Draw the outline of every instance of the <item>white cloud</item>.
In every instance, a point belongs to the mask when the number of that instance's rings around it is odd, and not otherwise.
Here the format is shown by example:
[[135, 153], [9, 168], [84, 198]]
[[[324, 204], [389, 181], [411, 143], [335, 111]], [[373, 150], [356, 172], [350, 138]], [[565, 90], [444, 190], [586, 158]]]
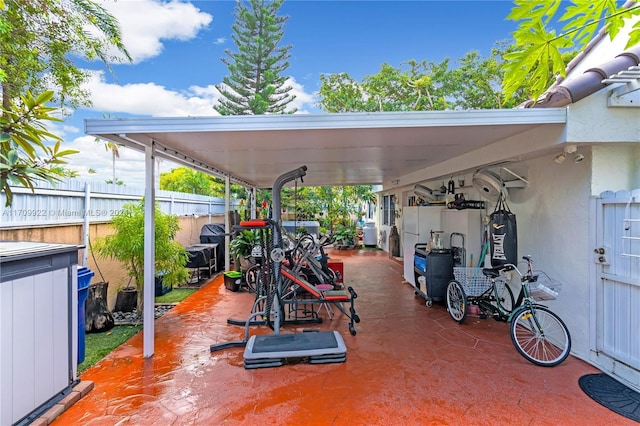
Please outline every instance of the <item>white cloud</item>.
[[[188, 116], [208, 116], [219, 115], [212, 107], [220, 95], [214, 85], [202, 86], [192, 86], [184, 91], [175, 91], [151, 82], [120, 85], [107, 83], [102, 72], [95, 72], [86, 87], [92, 92], [93, 111], [108, 114], [115, 117], [124, 114], [139, 116], [173, 117]], [[98, 182], [112, 179], [113, 173], [112, 155], [101, 145], [96, 143], [93, 136], [77, 136], [81, 130], [69, 123], [52, 127], [52, 132], [66, 138], [65, 149], [77, 149], [79, 153], [71, 156], [67, 168], [78, 171], [81, 179]], [[144, 186], [144, 153], [123, 147], [120, 151], [120, 158], [116, 158], [116, 177], [125, 182], [127, 186]], [[292, 93], [297, 97], [289, 106], [298, 108], [298, 113], [307, 113], [314, 108], [314, 95], [305, 92], [304, 86], [290, 78], [287, 83], [293, 87]], [[178, 166], [168, 162], [161, 164], [162, 172]], [[73, 115], [82, 115], [82, 110], [77, 110]], [[98, 173], [88, 174], [89, 169], [94, 169]]]
[[[136, 115], [164, 117], [177, 116], [205, 116], [220, 115], [212, 108], [221, 95], [214, 85], [202, 86], [192, 86], [183, 91], [170, 90], [165, 87], [152, 82], [142, 83], [135, 83], [122, 85], [107, 83], [102, 72], [95, 72], [85, 88], [90, 91], [93, 103], [92, 110], [116, 115], [120, 113]], [[286, 82], [294, 88], [290, 93], [297, 97], [289, 106], [297, 108], [301, 112], [314, 108], [314, 94], [306, 93], [303, 86], [291, 78]]]
[[[91, 94], [92, 106], [89, 110], [94, 118], [97, 113], [117, 117], [123, 115], [165, 117], [196, 116], [211, 116], [219, 114], [212, 108], [221, 96], [214, 84], [203, 86], [192, 86], [182, 89], [173, 90], [152, 81], [153, 76], [140, 74], [139, 81], [122, 84], [109, 83], [102, 71], [92, 71], [92, 76], [84, 87]], [[156, 0], [103, 0], [102, 5], [119, 20], [123, 36], [123, 42], [136, 63], [162, 55], [165, 40], [189, 41], [195, 38], [211, 24], [213, 17], [201, 11], [191, 3], [174, 0], [167, 2]], [[78, 171], [83, 179], [101, 182], [112, 178], [112, 158], [110, 153], [94, 141], [94, 137], [81, 135], [81, 125], [70, 123], [87, 115], [87, 110], [73, 111], [74, 119], [53, 127], [53, 133], [60, 135], [65, 139], [65, 148], [79, 150], [78, 154], [71, 156], [68, 168]], [[124, 147], [116, 161], [116, 176], [130, 186], [144, 186], [144, 154]], [[290, 92], [297, 98], [289, 105], [298, 109], [298, 113], [306, 113], [317, 109], [314, 105], [314, 95], [306, 92], [304, 87], [292, 78], [287, 81], [294, 89]], [[177, 165], [164, 161], [160, 170], [169, 170]], [[228, 40], [222, 36], [213, 41], [214, 45], [225, 44]], [[97, 170], [97, 174], [88, 174], [89, 169]]]
[[[69, 162], [65, 167], [78, 172], [79, 178], [86, 181], [103, 183], [113, 179], [113, 173], [114, 163], [112, 154], [110, 150], [106, 150], [104, 142], [96, 142], [94, 136], [81, 136], [70, 142], [65, 143], [64, 149], [74, 149], [80, 152], [68, 157]], [[130, 148], [123, 147], [119, 148], [119, 156], [115, 160], [115, 178], [121, 180], [129, 187], [144, 187], [145, 178], [144, 163], [144, 153]], [[179, 166], [167, 161], [162, 161], [160, 165], [160, 172], [167, 171]], [[96, 173], [88, 173], [91, 168]]]
[[297, 97], [288, 105], [292, 108], [297, 108], [298, 113], [303, 113], [308, 112], [309, 109], [313, 110], [317, 108], [315, 105], [316, 100], [314, 94], [307, 93], [304, 89], [304, 86], [299, 83], [293, 78], [289, 78], [285, 84], [292, 86], [293, 88], [289, 93]]
[[149, 116], [209, 116], [218, 114], [212, 107], [219, 94], [214, 86], [202, 87], [191, 87], [184, 91], [174, 91], [152, 82], [140, 83], [134, 83], [122, 85], [107, 83], [102, 72], [95, 72], [85, 87], [91, 92], [91, 98], [93, 103], [92, 110], [115, 114], [120, 113]]
[[102, 0], [102, 5], [117, 19], [120, 25], [124, 43], [135, 64], [160, 54], [163, 49], [163, 40], [176, 40], [185, 41], [195, 37], [212, 22], [213, 18], [210, 14], [201, 11], [191, 3], [176, 1], [164, 2], [153, 0]]
[[[113, 167], [112, 154], [104, 148], [104, 144], [98, 144], [93, 136], [83, 136], [65, 144], [65, 148], [78, 150], [78, 153], [68, 157], [69, 161], [66, 167], [78, 172], [81, 178], [89, 181], [102, 182], [112, 179], [113, 175]], [[116, 177], [124, 181], [128, 186], [132, 182], [138, 182], [137, 187], [144, 181], [144, 171], [140, 166], [144, 161], [144, 154], [130, 149], [119, 149], [119, 158], [116, 159]], [[89, 174], [89, 169], [95, 170], [96, 174]]]

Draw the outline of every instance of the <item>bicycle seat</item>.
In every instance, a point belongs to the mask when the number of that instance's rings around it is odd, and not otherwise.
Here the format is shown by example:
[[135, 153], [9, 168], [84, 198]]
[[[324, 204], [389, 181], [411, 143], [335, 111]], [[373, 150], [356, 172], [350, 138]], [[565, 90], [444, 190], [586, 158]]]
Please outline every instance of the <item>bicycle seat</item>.
[[501, 266], [492, 268], [484, 268], [482, 269], [482, 273], [486, 276], [492, 278], [497, 278], [500, 274], [501, 271], [510, 271], [514, 269], [514, 266], [510, 264], [506, 264]]
[[497, 278], [500, 274], [500, 270], [503, 268], [498, 267], [496, 268], [483, 268], [482, 271], [483, 275], [484, 275], [490, 278]]

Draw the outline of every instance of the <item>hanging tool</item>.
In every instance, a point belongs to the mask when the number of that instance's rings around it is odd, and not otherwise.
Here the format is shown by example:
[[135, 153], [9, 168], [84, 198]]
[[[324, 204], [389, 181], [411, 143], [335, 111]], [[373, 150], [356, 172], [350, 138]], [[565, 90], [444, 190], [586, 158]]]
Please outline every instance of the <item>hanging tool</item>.
[[448, 182], [447, 192], [450, 194], [455, 194], [455, 183], [452, 176]]

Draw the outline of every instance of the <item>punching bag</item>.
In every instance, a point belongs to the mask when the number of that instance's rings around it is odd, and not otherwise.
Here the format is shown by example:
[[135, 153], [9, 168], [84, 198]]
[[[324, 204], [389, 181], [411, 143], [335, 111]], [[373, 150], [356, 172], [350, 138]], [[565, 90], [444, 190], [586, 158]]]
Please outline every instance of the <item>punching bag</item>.
[[490, 240], [490, 258], [492, 267], [499, 267], [505, 264], [512, 264], [517, 265], [518, 261], [517, 250], [517, 226], [515, 214], [511, 212], [504, 198], [504, 194], [501, 194], [496, 205], [495, 210], [491, 213], [489, 222]]

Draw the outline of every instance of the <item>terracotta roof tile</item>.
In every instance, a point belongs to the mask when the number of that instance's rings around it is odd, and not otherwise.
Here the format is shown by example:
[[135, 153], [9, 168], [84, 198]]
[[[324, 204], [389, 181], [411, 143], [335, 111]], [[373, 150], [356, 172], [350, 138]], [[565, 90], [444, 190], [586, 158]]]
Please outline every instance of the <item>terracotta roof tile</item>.
[[567, 79], [558, 85], [555, 85], [542, 95], [535, 102], [531, 101], [525, 103], [520, 107], [544, 108], [561, 107], [578, 101], [598, 91], [607, 85], [601, 81], [612, 76], [633, 66], [640, 65], [640, 44], [639, 44], [619, 54], [615, 58], [600, 65], [589, 69], [579, 76]]

